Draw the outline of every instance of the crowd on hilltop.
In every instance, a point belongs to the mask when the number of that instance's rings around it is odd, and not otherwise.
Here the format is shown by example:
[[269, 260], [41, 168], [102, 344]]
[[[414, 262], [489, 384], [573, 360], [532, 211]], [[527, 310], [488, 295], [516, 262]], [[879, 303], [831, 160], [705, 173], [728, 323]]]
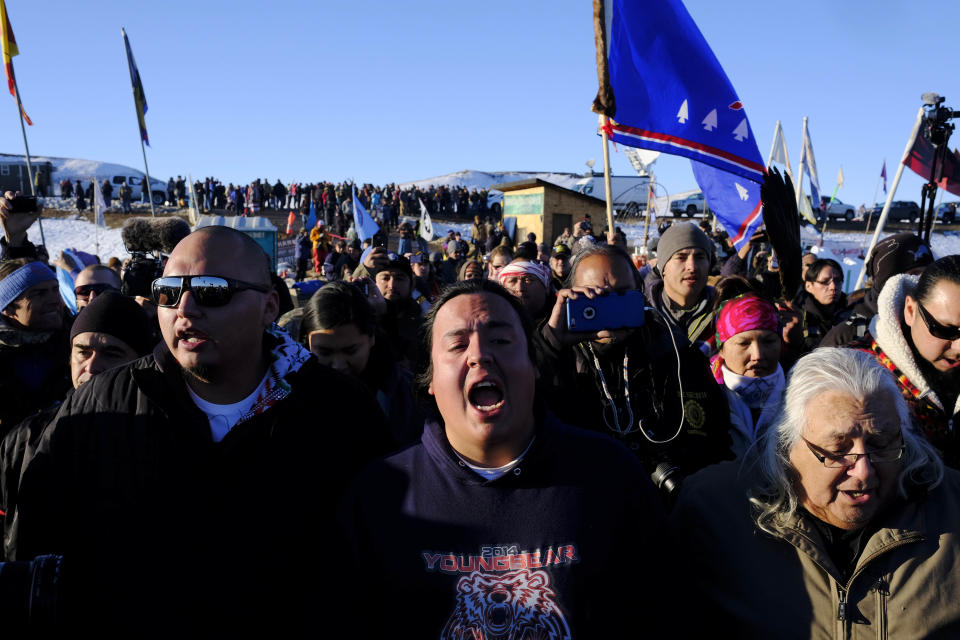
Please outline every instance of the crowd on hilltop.
[[[737, 246], [706, 222], [666, 224], [642, 251], [629, 253], [623, 231], [596, 228], [587, 214], [547, 238], [514, 237], [477, 191], [360, 186], [356, 196], [393, 228], [397, 251], [388, 250], [386, 233], [364, 241], [338, 233], [352, 217], [350, 183], [221, 185], [211, 178], [193, 187], [212, 207], [254, 214], [268, 206], [317, 216], [319, 223], [296, 234], [296, 276], [282, 278], [255, 240], [238, 229], [212, 226], [187, 234], [168, 255], [114, 267], [79, 252], [50, 261], [26, 234], [38, 213], [17, 211], [10, 192], [0, 200], [0, 515], [4, 529], [0, 589], [10, 595], [4, 623], [15, 636], [40, 623], [55, 636], [95, 627], [104, 636], [392, 635], [415, 638], [709, 636], [799, 638], [960, 636], [960, 437], [953, 425], [960, 410], [960, 255], [935, 257], [928, 243], [911, 233], [890, 234], [866, 259], [867, 288], [844, 294], [844, 268], [772, 226]], [[471, 236], [453, 231], [430, 247], [400, 214], [417, 217], [421, 201], [437, 215], [470, 215]], [[794, 192], [772, 175], [765, 177], [765, 214], [797, 221]]]
[[[272, 185], [268, 179], [257, 179], [247, 185], [228, 183], [225, 187], [221, 181], [211, 177], [194, 183], [194, 191], [203, 211], [224, 210], [238, 215], [243, 214], [255, 215], [264, 209], [301, 211], [306, 215], [312, 203], [318, 216], [333, 220], [339, 215], [351, 216], [353, 182], [282, 183], [278, 178]], [[398, 216], [420, 216], [420, 200], [432, 216], [469, 218], [476, 214], [488, 214], [488, 191], [484, 189], [445, 186], [420, 188], [415, 185], [402, 190], [394, 183], [383, 186], [369, 184], [357, 185], [357, 198], [366, 209], [373, 212], [390, 226], [396, 226]], [[183, 178], [178, 176], [176, 180], [171, 177], [167, 184], [166, 196], [169, 203], [183, 204], [188, 188]]]
[[[284, 210], [301, 211], [306, 217], [312, 203], [318, 216], [329, 221], [328, 228], [338, 227], [338, 220], [347, 222], [352, 214], [352, 182], [283, 183], [278, 179], [272, 185], [268, 179], [257, 179], [246, 185], [229, 183], [225, 185], [218, 179], [211, 177], [194, 182], [193, 189], [201, 212], [222, 211], [232, 215], [256, 215], [265, 210]], [[420, 216], [420, 201], [431, 216], [468, 220], [475, 215], [499, 217], [500, 203], [488, 204], [489, 193], [487, 189], [445, 185], [424, 187], [412, 186], [402, 189], [393, 183], [382, 186], [369, 184], [357, 185], [357, 198], [364, 207], [390, 228], [397, 227], [399, 216]], [[60, 184], [60, 197], [75, 200], [78, 210], [83, 211], [90, 206], [94, 195], [93, 181], [63, 180]], [[165, 205], [183, 208], [191, 201], [190, 184], [181, 176], [170, 177], [163, 192]], [[117, 199], [125, 212], [129, 211], [132, 189], [126, 182], [116, 186], [105, 178], [99, 186], [107, 205]], [[143, 192], [142, 199], [146, 202], [147, 194]]]

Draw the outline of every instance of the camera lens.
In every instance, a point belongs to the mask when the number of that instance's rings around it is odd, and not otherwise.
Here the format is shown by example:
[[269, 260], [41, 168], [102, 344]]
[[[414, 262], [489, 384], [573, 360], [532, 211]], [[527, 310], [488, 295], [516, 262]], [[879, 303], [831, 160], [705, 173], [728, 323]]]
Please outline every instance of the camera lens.
[[586, 306], [583, 310], [582, 316], [583, 314], [584, 319], [588, 320], [592, 320], [595, 316], [596, 312], [595, 308], [591, 306]]

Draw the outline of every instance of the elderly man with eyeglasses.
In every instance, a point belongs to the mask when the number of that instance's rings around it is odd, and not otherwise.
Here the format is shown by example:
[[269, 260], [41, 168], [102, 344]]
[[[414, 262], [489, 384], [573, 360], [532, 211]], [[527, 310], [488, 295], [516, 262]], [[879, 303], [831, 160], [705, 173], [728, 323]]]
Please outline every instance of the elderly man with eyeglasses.
[[685, 600], [696, 604], [696, 614], [686, 617], [680, 637], [703, 637], [712, 631], [739, 638], [954, 638], [960, 636], [960, 574], [955, 563], [960, 551], [960, 472], [946, 468], [928, 442], [917, 432], [894, 378], [867, 354], [853, 349], [821, 348], [801, 359], [791, 371], [780, 416], [746, 461], [713, 466], [687, 479], [671, 519], [681, 559], [680, 584], [686, 585]]
[[270, 284], [269, 258], [248, 235], [226, 227], [205, 227], [179, 242], [152, 288], [163, 339], [151, 355], [99, 374], [83, 385], [66, 401], [39, 443], [35, 456], [24, 472], [20, 490], [17, 561], [51, 553], [63, 555], [63, 587], [71, 606], [61, 617], [68, 630], [92, 624], [105, 635], [168, 637], [179, 635], [247, 636], [267, 631], [282, 636], [305, 634], [326, 617], [318, 607], [327, 536], [339, 496], [354, 471], [387, 448], [376, 440], [382, 418], [374, 399], [345, 377], [319, 364], [305, 349], [274, 324], [279, 298]]

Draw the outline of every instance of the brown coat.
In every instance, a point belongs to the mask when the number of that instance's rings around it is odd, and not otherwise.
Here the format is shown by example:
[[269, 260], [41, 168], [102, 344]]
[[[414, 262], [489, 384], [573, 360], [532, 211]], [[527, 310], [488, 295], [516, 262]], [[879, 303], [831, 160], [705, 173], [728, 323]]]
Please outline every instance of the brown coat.
[[[880, 528], [866, 541], [850, 580], [842, 584], [839, 572], [825, 550], [819, 530], [801, 518], [783, 535], [774, 537], [757, 529], [747, 499], [749, 467], [725, 462], [706, 469], [686, 480], [671, 519], [681, 562], [680, 587], [692, 609], [683, 622], [695, 628], [677, 637], [791, 638], [897, 638], [960, 638], [960, 473], [947, 469], [943, 482], [925, 496], [895, 504], [881, 516]], [[844, 620], [839, 619], [841, 596], [846, 600]]]

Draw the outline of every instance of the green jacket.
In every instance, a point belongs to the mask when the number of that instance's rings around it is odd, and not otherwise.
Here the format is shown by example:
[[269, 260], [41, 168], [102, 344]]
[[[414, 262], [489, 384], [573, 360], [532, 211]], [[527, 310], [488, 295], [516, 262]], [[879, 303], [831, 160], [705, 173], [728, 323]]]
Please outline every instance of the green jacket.
[[925, 495], [896, 503], [881, 516], [880, 527], [865, 541], [854, 571], [846, 584], [839, 579], [840, 572], [828, 556], [818, 529], [799, 516], [791, 529], [776, 538], [757, 529], [747, 497], [749, 470], [738, 463], [724, 463], [706, 469], [686, 480], [671, 518], [681, 563], [680, 584], [693, 611], [681, 621], [691, 627], [677, 637], [715, 637], [799, 639], [958, 638], [960, 629], [960, 473], [947, 468], [943, 483]]

